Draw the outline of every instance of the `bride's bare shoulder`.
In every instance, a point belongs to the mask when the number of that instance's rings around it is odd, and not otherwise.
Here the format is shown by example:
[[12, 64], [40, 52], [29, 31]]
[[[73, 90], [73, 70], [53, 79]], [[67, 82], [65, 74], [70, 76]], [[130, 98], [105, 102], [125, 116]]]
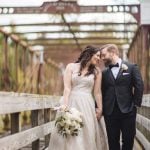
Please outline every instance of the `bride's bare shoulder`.
[[79, 64], [77, 63], [69, 63], [68, 65], [67, 63], [66, 69], [73, 70], [79, 67]]

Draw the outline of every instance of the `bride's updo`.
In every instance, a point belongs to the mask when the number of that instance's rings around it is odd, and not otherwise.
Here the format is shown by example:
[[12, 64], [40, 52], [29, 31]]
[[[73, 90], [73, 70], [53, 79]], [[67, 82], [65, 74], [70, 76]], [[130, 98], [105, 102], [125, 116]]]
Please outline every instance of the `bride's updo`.
[[[99, 49], [93, 46], [90, 45], [86, 47], [81, 53], [78, 59], [75, 63], [80, 63], [79, 77], [80, 75], [81, 77], [81, 74], [82, 70], [86, 67], [87, 63], [91, 60], [92, 56], [98, 52], [99, 50]], [[95, 75], [97, 70], [95, 66], [96, 65], [91, 64], [88, 69], [88, 71], [85, 76], [87, 76], [91, 74], [94, 74]]]

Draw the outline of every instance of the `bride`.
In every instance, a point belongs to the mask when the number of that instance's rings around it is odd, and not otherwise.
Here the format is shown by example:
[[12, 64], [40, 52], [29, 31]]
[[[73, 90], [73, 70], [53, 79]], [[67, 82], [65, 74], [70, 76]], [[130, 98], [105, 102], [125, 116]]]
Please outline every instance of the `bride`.
[[[75, 63], [71, 63], [67, 65], [64, 76], [64, 92], [63, 97], [61, 101], [61, 109], [64, 109], [73, 107], [75, 108], [83, 114], [83, 120], [84, 126], [81, 130], [78, 136], [72, 136], [65, 138], [62, 135], [58, 134], [55, 128], [52, 132], [49, 145], [49, 150], [107, 150], [104, 133], [101, 125], [100, 121], [102, 114], [102, 107], [101, 84], [101, 77], [102, 75], [100, 69], [96, 66], [98, 63], [100, 59], [100, 53], [98, 49], [92, 46], [87, 46], [84, 50], [80, 55], [78, 59]], [[95, 101], [96, 99], [97, 108], [95, 108]]]

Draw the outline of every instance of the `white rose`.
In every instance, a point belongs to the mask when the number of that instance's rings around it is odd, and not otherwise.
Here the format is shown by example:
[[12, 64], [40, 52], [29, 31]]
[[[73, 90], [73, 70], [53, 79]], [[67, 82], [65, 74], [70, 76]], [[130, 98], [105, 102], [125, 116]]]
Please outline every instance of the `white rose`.
[[78, 123], [75, 127], [76, 129], [80, 129], [80, 125]]
[[71, 119], [72, 118], [72, 114], [71, 114], [68, 112], [65, 113], [65, 118], [67, 119]]
[[66, 130], [65, 130], [67, 134], [70, 134], [71, 132], [67, 127]]
[[57, 123], [57, 127], [58, 126], [61, 125], [59, 126], [64, 126], [64, 121], [61, 121]]
[[80, 116], [82, 114], [75, 108], [71, 108], [70, 111], [72, 114], [75, 114]]
[[127, 70], [128, 68], [129, 67], [125, 64], [122, 64], [121, 69], [123, 70]]
[[76, 121], [72, 121], [71, 126], [76, 126], [77, 122], [76, 124]]
[[64, 122], [69, 126], [71, 125], [71, 119], [70, 121], [69, 119]]

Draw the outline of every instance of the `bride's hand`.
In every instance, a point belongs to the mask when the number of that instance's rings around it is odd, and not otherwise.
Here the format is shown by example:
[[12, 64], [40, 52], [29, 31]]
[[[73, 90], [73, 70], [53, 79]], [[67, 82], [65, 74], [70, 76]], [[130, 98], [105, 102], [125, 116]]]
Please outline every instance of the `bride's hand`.
[[53, 110], [57, 110], [64, 111], [68, 109], [68, 106], [66, 105], [63, 105], [55, 107], [54, 106]]
[[67, 105], [61, 105], [60, 108], [60, 110], [65, 111], [69, 108], [68, 107]]
[[96, 116], [99, 121], [102, 116], [102, 109], [98, 108], [96, 108]]

